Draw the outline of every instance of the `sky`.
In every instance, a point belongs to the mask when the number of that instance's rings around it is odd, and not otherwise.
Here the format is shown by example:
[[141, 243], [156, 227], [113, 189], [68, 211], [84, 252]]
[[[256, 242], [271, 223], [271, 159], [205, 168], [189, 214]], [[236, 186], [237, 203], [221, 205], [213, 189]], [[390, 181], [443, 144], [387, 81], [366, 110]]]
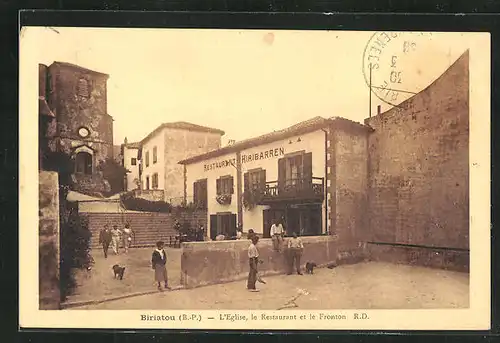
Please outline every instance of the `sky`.
[[108, 81], [108, 112], [114, 119], [114, 144], [121, 144], [126, 136], [129, 142], [140, 140], [163, 122], [184, 121], [225, 130], [223, 145], [230, 139], [240, 140], [279, 130], [315, 116], [329, 117], [338, 116], [361, 122], [370, 114], [367, 57], [371, 54], [380, 54], [380, 68], [372, 71], [372, 83], [381, 85], [389, 76], [396, 60], [399, 74], [404, 79], [393, 89], [402, 90], [394, 101], [372, 93], [371, 111], [374, 115], [379, 104], [383, 111], [428, 86], [452, 64], [472, 44], [467, 34], [453, 33], [414, 34], [406, 33], [393, 39], [383, 51], [377, 51], [373, 40], [374, 32], [349, 31], [303, 31], [156, 29], [31, 27], [21, 32], [21, 54], [29, 47], [35, 54], [31, 61], [48, 65], [55, 61], [68, 62], [111, 75]]

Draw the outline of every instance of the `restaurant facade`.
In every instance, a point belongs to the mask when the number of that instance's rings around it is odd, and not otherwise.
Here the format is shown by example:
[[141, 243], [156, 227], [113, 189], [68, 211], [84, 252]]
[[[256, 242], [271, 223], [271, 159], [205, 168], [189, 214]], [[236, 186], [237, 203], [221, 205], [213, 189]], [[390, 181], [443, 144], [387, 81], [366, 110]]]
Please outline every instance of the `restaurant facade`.
[[282, 223], [288, 236], [294, 232], [303, 236], [312, 236], [330, 233], [332, 214], [330, 187], [332, 174], [328, 165], [332, 158], [332, 140], [339, 120], [359, 129], [365, 134], [368, 130], [364, 125], [341, 118], [326, 119], [321, 117], [316, 117], [285, 129], [235, 143], [217, 150], [189, 158], [178, 163], [184, 165], [185, 185], [185, 198], [193, 197], [195, 205], [207, 209], [208, 235], [213, 239], [221, 233], [228, 237], [234, 236], [239, 224], [246, 233], [250, 229], [266, 238], [270, 236], [270, 227], [277, 220]]

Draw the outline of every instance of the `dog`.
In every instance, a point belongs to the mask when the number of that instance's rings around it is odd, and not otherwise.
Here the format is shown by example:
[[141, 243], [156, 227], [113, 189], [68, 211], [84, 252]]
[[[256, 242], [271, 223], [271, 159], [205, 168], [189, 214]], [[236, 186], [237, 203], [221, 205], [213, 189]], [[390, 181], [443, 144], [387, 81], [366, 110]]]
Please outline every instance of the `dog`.
[[120, 280], [124, 279], [123, 278], [124, 272], [125, 271], [125, 267], [122, 267], [118, 265], [115, 265], [111, 268], [113, 269], [114, 277], [115, 278], [117, 278], [117, 275]]
[[307, 275], [308, 274], [313, 274], [314, 272], [314, 268], [318, 266], [317, 265], [315, 262], [307, 262], [305, 267]]

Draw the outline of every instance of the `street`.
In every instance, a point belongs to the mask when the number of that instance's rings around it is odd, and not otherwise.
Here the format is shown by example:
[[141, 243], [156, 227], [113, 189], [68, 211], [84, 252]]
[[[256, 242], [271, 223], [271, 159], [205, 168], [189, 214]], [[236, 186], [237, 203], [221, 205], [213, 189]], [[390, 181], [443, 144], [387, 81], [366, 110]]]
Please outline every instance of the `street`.
[[[311, 310], [320, 309], [422, 309], [467, 308], [469, 304], [469, 274], [443, 270], [375, 262], [340, 266], [334, 269], [316, 269], [314, 275], [282, 275], [265, 278], [268, 284], [258, 284], [259, 293], [248, 292], [245, 288], [246, 280], [185, 290], [169, 291], [134, 297], [92, 305], [70, 308], [76, 310], [158, 309], [194, 309], [205, 310], [214, 309], [273, 310], [290, 308]], [[128, 278], [134, 277], [128, 274]]]

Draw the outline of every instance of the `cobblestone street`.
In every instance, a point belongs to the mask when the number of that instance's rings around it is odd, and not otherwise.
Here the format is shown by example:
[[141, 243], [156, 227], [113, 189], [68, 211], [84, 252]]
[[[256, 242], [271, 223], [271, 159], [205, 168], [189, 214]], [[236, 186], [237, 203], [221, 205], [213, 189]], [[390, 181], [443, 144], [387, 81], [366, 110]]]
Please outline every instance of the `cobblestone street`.
[[[273, 276], [266, 278], [267, 284], [258, 284], [260, 293], [249, 293], [245, 288], [245, 280], [193, 289], [150, 294], [98, 304], [72, 308], [71, 310], [83, 310], [100, 309], [105, 310], [128, 309], [210, 309], [275, 310], [285, 307], [311, 310], [320, 309], [401, 309], [464, 308], [469, 307], [469, 274], [442, 270], [374, 262], [341, 266], [332, 270], [325, 268], [316, 270], [314, 275]], [[126, 282], [140, 283], [144, 287], [152, 285], [150, 275], [145, 276], [147, 281], [141, 280], [131, 272]], [[293, 302], [287, 306], [288, 302], [296, 297], [294, 308]], [[303, 289], [309, 294], [301, 294]]]

